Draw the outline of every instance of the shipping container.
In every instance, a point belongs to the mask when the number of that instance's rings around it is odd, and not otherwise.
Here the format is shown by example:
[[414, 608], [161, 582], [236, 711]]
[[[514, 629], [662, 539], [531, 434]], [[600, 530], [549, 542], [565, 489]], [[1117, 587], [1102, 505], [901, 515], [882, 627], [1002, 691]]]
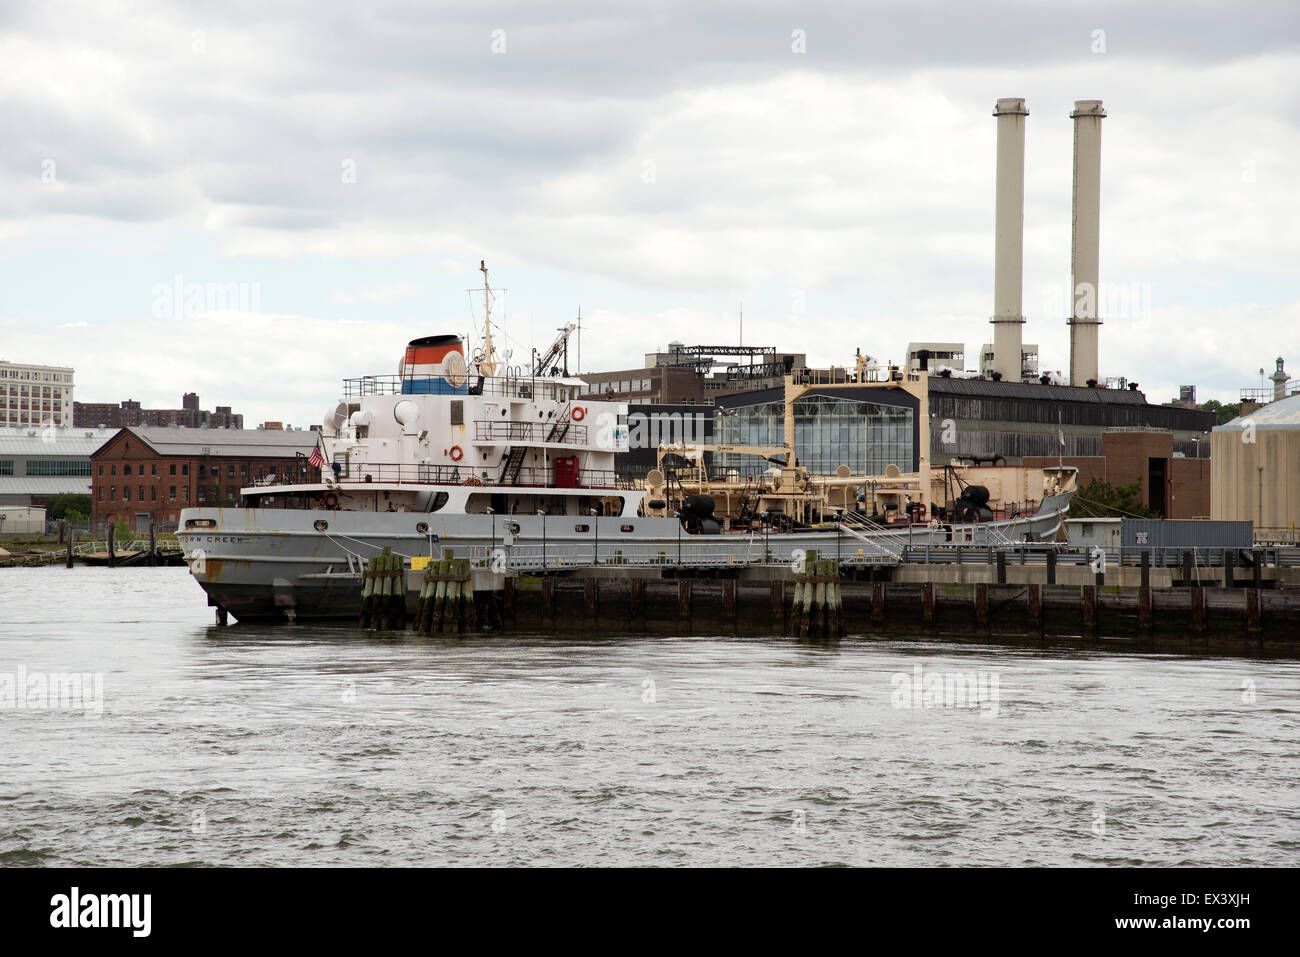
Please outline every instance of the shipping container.
[[1121, 525], [1121, 543], [1125, 552], [1159, 548], [1203, 549], [1250, 548], [1253, 543], [1253, 521], [1171, 520], [1123, 519]]

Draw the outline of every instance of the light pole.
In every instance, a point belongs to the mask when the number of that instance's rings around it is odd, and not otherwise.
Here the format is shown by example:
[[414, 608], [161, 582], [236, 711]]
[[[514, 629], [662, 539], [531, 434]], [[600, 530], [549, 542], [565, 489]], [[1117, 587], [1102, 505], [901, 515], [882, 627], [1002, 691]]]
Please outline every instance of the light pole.
[[599, 566], [599, 528], [597, 508], [590, 508], [590, 513], [593, 518], [593, 525], [595, 533], [594, 558], [594, 564]]
[[542, 559], [542, 567], [544, 571], [547, 567], [547, 560], [546, 551], [547, 547], [546, 538], [546, 517], [547, 513], [545, 509], [539, 508], [536, 513], [542, 517], [542, 542], [543, 546]]

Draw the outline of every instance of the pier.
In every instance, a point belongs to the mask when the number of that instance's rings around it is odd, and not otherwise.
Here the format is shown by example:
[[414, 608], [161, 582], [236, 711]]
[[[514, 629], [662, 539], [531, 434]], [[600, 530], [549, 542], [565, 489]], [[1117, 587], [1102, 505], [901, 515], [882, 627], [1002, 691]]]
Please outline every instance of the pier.
[[[1289, 656], [1300, 654], [1300, 549], [1277, 548], [1204, 552], [1149, 549], [1108, 566], [1100, 555], [1039, 548], [933, 548], [902, 553], [896, 563], [843, 564], [813, 552], [793, 563], [632, 564], [554, 565], [545, 569], [492, 568], [490, 557], [419, 562], [417, 570], [405, 567], [406, 611], [378, 630], [405, 630], [408, 618], [421, 633], [505, 630], [563, 634], [742, 636], [786, 636], [830, 640], [845, 635], [957, 639], [1033, 645], [1068, 644], [1118, 650]], [[375, 561], [380, 575], [392, 578], [392, 555]]]

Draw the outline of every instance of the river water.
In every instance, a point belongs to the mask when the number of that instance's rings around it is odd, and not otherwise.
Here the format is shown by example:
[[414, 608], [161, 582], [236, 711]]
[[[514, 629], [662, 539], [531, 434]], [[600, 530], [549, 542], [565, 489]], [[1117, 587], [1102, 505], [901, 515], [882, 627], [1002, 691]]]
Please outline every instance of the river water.
[[[0, 570], [0, 865], [1189, 865], [1296, 864], [1300, 853], [1300, 661], [1043, 652], [965, 644], [852, 638], [829, 644], [786, 639], [620, 638], [506, 636], [378, 638], [350, 628], [213, 626], [212, 611], [186, 569], [49, 568]], [[85, 674], [78, 688], [59, 676]]]

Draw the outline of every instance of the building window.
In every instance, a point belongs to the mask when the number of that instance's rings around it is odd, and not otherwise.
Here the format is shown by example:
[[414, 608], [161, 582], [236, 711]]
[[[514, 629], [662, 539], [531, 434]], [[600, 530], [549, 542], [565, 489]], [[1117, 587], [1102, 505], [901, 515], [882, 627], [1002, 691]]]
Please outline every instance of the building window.
[[104, 468], [101, 462], [98, 466], [98, 475], [103, 476], [104, 472]]
[[171, 462], [169, 474], [172, 476], [176, 476], [176, 464]]
[[139, 489], [139, 496], [138, 501], [143, 503], [145, 496], [145, 486], [140, 484]]
[[110, 466], [110, 474], [116, 477], [117, 473], [117, 467], [115, 463]]
[[150, 474], [157, 476], [157, 463], [151, 463], [150, 470], [151, 468]]
[[123, 475], [132, 475], [132, 466], [129, 464], [125, 464], [123, 468]]
[[29, 460], [27, 464], [27, 475], [32, 476], [68, 476], [87, 477], [91, 475], [91, 465], [89, 461], [67, 460]]
[[232, 464], [228, 466], [228, 478], [234, 478], [236, 473], [235, 466]]
[[176, 498], [176, 486], [169, 486], [169, 495], [168, 502], [175, 502]]
[[181, 501], [184, 505], [189, 502], [189, 487], [184, 485], [181, 489]]
[[157, 486], [150, 486], [150, 501], [152, 502], [157, 500]]
[[183, 463], [181, 466], [181, 476], [188, 476], [189, 472], [188, 463]]
[[123, 486], [123, 502], [131, 502], [131, 486]]
[[111, 485], [109, 489], [110, 497], [110, 502], [116, 502], [116, 487]]
[[103, 499], [103, 485], [96, 487], [96, 500], [102, 503]]
[[[0, 460], [0, 476], [12, 476], [15, 474], [14, 470], [15, 460]], [[32, 464], [30, 461], [29, 466]]]

